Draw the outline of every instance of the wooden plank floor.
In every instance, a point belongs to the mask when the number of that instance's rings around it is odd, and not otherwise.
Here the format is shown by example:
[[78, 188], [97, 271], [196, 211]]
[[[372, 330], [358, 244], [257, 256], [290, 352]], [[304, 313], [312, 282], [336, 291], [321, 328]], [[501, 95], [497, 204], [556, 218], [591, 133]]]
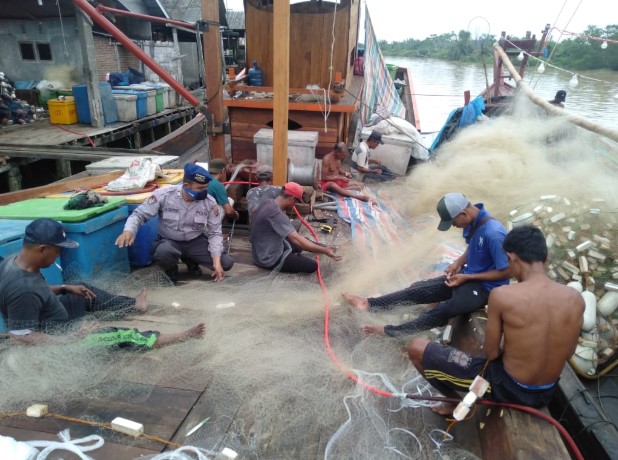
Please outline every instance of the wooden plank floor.
[[130, 122], [119, 122], [106, 125], [101, 128], [95, 128], [90, 125], [83, 124], [61, 125], [52, 125], [49, 120], [42, 120], [26, 125], [22, 125], [7, 127], [0, 129], [0, 143], [25, 146], [30, 145], [58, 145], [67, 144], [72, 142], [85, 140], [87, 136], [91, 138], [119, 130], [160, 117], [177, 112], [181, 108], [168, 109], [150, 116]]
[[[120, 380], [105, 383], [109, 396], [74, 402], [61, 409], [62, 415], [108, 423], [118, 416], [143, 423], [145, 433], [179, 444], [191, 445], [192, 437], [187, 437], [188, 431], [207, 417], [218, 421], [218, 429], [222, 436], [234, 436], [238, 430], [237, 419], [243, 422], [242, 431], [250, 437], [255, 420], [248, 401], [238, 398], [218, 399], [219, 389], [213, 375], [203, 375], [190, 369], [187, 373], [167, 371], [152, 380], [145, 374], [122, 372]], [[161, 443], [145, 439], [135, 439], [104, 429], [53, 418], [34, 419], [23, 416], [0, 418], [0, 433], [21, 440], [55, 439], [59, 431], [69, 427], [73, 439], [99, 433], [106, 441], [104, 448], [88, 453], [95, 459], [123, 460], [173, 449]], [[286, 418], [281, 416], [270, 428], [270, 440], [261, 440], [259, 454], [263, 459], [323, 459], [325, 446], [347, 417], [343, 405], [337, 405], [331, 410], [339, 415], [335, 426], [325, 426], [318, 416], [303, 433], [286, 436]], [[247, 280], [265, 276], [265, 271], [251, 264], [251, 249], [246, 228], [236, 227], [231, 251], [236, 263], [228, 278]], [[175, 332], [186, 326], [182, 318], [161, 307], [145, 314], [126, 319], [121, 325], [143, 329], [156, 329], [162, 332]], [[427, 409], [415, 409], [392, 412], [386, 411], [387, 405], [398, 402], [385, 399], [380, 402], [392, 426], [421, 427], [427, 424], [446, 430], [446, 421]], [[213, 292], [213, 283], [206, 274], [196, 279], [181, 269], [178, 288], [180, 296], [184, 287]], [[346, 223], [340, 222], [336, 231], [329, 234], [319, 234], [322, 243], [343, 247], [350, 242], [350, 230]], [[475, 428], [471, 421], [471, 427], [464, 422], [458, 429], [463, 439], [470, 437], [464, 444], [473, 452], [478, 453], [478, 446], [472, 438]], [[148, 395], [146, 399], [136, 401], [119, 396], [122, 392], [114, 391], [115, 384]], [[322, 272], [327, 279], [335, 274], [336, 262], [322, 256]], [[150, 362], [153, 370], [162, 365], [153, 354], [136, 354], [135, 359]], [[429, 449], [419, 454], [421, 459], [434, 458], [435, 454]], [[312, 238], [304, 227], [301, 233]]]

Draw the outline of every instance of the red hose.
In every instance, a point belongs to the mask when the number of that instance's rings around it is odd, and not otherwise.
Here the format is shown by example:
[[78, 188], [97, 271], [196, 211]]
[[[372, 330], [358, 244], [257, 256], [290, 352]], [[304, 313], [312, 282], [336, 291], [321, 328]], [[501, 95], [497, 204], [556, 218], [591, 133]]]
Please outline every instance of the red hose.
[[[381, 390], [361, 381], [348, 369], [340, 362], [331, 347], [329, 337], [329, 326], [330, 304], [328, 292], [321, 274], [319, 254], [316, 259], [318, 265], [317, 274], [317, 278], [323, 293], [325, 304], [324, 337], [325, 345], [329, 356], [334, 363], [349, 379], [375, 394], [387, 397], [394, 397], [393, 393]], [[555, 426], [567, 443], [577, 460], [584, 460], [583, 456], [572, 438], [563, 426], [556, 420], [552, 417], [536, 409], [521, 405], [509, 403], [499, 403], [487, 400], [478, 400], [478, 403], [489, 406], [497, 406], [510, 408], [533, 414]], [[310, 232], [317, 242], [319, 242], [318, 235], [305, 219], [300, 214], [296, 208], [294, 208], [296, 215], [303, 224]], [[438, 400], [452, 402], [454, 398], [416, 397], [414, 399]]]
[[94, 142], [87, 134], [74, 131], [70, 130], [59, 125], [53, 125], [60, 129], [70, 133], [73, 134], [85, 137], [88, 140], [92, 147], [96, 148], [96, 146]]
[[110, 34], [117, 40], [130, 52], [147, 66], [163, 80], [167, 83], [188, 102], [193, 106], [197, 106], [200, 102], [195, 96], [176, 80], [162, 67], [113, 24], [99, 11], [86, 0], [73, 0], [74, 5], [83, 12], [95, 22], [103, 29]]
[[564, 427], [556, 420], [552, 417], [537, 409], [531, 407], [510, 403], [499, 403], [487, 400], [479, 400], [478, 402], [483, 405], [505, 407], [514, 409], [534, 415], [550, 423], [558, 430], [569, 446], [573, 454], [577, 460], [584, 460], [584, 458], [573, 439]]

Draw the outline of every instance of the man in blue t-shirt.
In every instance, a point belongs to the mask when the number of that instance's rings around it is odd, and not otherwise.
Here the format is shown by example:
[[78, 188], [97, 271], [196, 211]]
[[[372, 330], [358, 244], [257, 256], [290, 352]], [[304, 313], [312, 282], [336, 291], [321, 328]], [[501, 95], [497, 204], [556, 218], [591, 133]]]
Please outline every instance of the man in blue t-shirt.
[[390, 309], [403, 303], [414, 304], [428, 304], [439, 302], [435, 307], [424, 312], [417, 319], [397, 326], [389, 325], [385, 326], [367, 325], [363, 326], [364, 333], [375, 333], [393, 336], [413, 333], [445, 325], [451, 317], [470, 312], [485, 306], [491, 291], [495, 287], [509, 283], [510, 273], [507, 255], [503, 248], [503, 242], [507, 232], [504, 226], [486, 211], [482, 203], [472, 205], [462, 193], [447, 193], [438, 203], [437, 210], [441, 220], [438, 227], [439, 231], [446, 231], [452, 226], [463, 229], [463, 236], [468, 246], [464, 254], [446, 268], [444, 276], [417, 282], [402, 290], [376, 298], [368, 298], [344, 293], [343, 297], [350, 303], [361, 311], [376, 311]]

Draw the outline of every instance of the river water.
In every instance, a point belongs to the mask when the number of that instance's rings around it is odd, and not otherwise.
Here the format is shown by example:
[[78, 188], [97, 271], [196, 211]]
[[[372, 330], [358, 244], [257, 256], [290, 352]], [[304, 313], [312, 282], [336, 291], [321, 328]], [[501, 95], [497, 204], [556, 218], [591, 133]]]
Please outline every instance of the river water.
[[[464, 90], [470, 90], [473, 97], [484, 90], [486, 82], [484, 70], [482, 64], [462, 63], [432, 59], [391, 57], [386, 56], [385, 62], [412, 69], [412, 76], [419, 113], [422, 133], [440, 130], [451, 110], [464, 104]], [[534, 67], [528, 68], [524, 76], [525, 81], [539, 96], [552, 100], [557, 90], [564, 89], [567, 93], [565, 110], [580, 116], [584, 116], [601, 125], [618, 130], [618, 71], [586, 71], [581, 74], [601, 81], [592, 80], [579, 76], [579, 84], [575, 89], [569, 86], [571, 74], [548, 67], [543, 74], [539, 74]], [[492, 78], [492, 67], [487, 68], [487, 78], [491, 84]], [[510, 82], [515, 85], [514, 80]]]

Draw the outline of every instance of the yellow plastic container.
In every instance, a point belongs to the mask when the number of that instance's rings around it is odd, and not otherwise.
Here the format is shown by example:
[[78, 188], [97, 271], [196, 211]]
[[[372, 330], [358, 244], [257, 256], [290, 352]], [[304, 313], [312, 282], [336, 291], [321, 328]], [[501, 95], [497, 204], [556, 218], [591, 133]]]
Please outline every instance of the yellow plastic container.
[[50, 117], [50, 122], [53, 124], [66, 124], [64, 125], [74, 124], [78, 122], [77, 112], [74, 98], [68, 96], [63, 99], [51, 99], [48, 101], [48, 105]]

